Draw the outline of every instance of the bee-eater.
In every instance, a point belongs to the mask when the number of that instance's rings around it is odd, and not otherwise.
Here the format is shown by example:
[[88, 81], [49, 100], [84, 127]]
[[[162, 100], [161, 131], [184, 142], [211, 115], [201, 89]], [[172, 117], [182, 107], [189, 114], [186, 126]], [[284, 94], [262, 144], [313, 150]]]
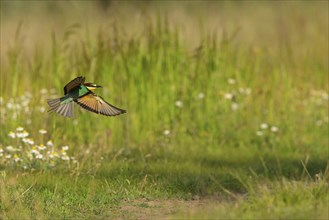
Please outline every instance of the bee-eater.
[[93, 83], [85, 83], [85, 77], [80, 76], [74, 79], [67, 84], [64, 88], [64, 96], [60, 98], [47, 100], [47, 102], [50, 107], [49, 112], [54, 111], [63, 116], [68, 117], [73, 117], [74, 101], [83, 108], [90, 111], [107, 116], [114, 116], [127, 112], [124, 110], [116, 107], [112, 105], [107, 102], [101, 97], [92, 92], [92, 90], [102, 87]]

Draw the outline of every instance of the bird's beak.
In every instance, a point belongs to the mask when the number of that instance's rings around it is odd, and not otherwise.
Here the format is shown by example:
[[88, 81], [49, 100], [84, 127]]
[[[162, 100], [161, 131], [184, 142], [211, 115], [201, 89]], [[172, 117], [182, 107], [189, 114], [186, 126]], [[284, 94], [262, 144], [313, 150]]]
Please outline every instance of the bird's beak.
[[95, 84], [90, 83], [86, 83], [85, 85], [89, 90], [93, 90], [98, 88], [102, 88], [103, 87]]

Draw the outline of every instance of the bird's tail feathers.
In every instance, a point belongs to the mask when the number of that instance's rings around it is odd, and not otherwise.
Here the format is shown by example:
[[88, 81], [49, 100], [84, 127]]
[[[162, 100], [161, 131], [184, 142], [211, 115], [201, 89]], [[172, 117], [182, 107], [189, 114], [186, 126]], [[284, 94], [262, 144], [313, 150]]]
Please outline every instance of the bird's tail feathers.
[[68, 103], [63, 103], [60, 97], [55, 99], [48, 99], [47, 102], [50, 107], [49, 111], [47, 112], [51, 112], [54, 111], [61, 115], [65, 117], [72, 117], [74, 116], [73, 111], [74, 107], [74, 103], [72, 101]]

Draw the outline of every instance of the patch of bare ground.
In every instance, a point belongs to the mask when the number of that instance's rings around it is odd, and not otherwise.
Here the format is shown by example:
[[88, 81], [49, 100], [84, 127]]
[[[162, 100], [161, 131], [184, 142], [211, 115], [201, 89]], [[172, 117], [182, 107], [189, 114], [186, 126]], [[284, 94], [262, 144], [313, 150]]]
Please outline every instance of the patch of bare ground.
[[220, 203], [220, 200], [213, 198], [203, 198], [195, 197], [190, 200], [168, 199], [159, 199], [155, 200], [141, 199], [127, 201], [123, 202], [121, 206], [119, 211], [122, 215], [116, 219], [168, 219], [178, 213], [184, 212], [184, 210], [194, 210], [198, 209], [198, 210], [209, 207], [209, 206], [213, 206]]

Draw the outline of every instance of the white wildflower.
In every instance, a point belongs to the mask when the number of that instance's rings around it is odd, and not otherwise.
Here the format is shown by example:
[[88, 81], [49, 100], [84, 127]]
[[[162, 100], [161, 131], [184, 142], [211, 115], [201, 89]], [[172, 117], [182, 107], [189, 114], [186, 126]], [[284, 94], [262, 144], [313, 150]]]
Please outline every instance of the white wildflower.
[[175, 103], [176, 107], [181, 108], [183, 107], [183, 102], [179, 100], [178, 99]]
[[263, 134], [263, 132], [261, 131], [257, 131], [256, 134], [258, 136], [262, 136]]
[[231, 107], [232, 111], [236, 111], [239, 107], [239, 104], [234, 102], [234, 103], [231, 104]]
[[21, 161], [21, 157], [20, 159], [16, 153], [13, 158], [14, 161], [17, 162]]
[[16, 103], [15, 105], [14, 103], [14, 108], [17, 110], [21, 110], [22, 107], [20, 103]]
[[232, 85], [236, 83], [236, 80], [231, 78], [229, 78], [227, 82], [228, 82], [228, 84]]
[[36, 147], [40, 150], [45, 150], [46, 148], [46, 146], [42, 144], [41, 145]]
[[9, 154], [5, 156], [6, 159], [10, 159], [12, 156]]
[[229, 99], [229, 100], [233, 99], [234, 95], [231, 93], [225, 93], [224, 96], [225, 99]]
[[22, 106], [25, 108], [29, 107], [28, 106], [30, 101], [28, 100], [22, 100], [21, 105]]
[[271, 127], [271, 131], [275, 133], [278, 132], [279, 129], [277, 128], [279, 127], [273, 126]]
[[62, 150], [65, 151], [67, 151], [69, 148], [69, 146], [62, 146]]
[[16, 133], [16, 137], [21, 138], [23, 137], [23, 133]]
[[29, 153], [32, 155], [33, 154], [38, 155], [41, 153], [36, 149], [35, 145], [30, 151]]
[[41, 94], [44, 95], [48, 93], [48, 90], [46, 88], [42, 88], [40, 91]]
[[25, 143], [27, 143], [28, 142], [28, 138], [24, 138], [21, 140]]
[[245, 91], [245, 95], [250, 95], [251, 93], [251, 89], [250, 88], [246, 88]]
[[27, 138], [23, 138], [22, 141], [27, 144], [33, 145], [34, 143], [33, 139]]
[[16, 149], [11, 146], [7, 146], [6, 149], [8, 151], [16, 151], [14, 150]]
[[262, 123], [260, 126], [261, 129], [267, 129], [268, 128], [268, 124], [266, 123]]
[[43, 155], [41, 154], [37, 154], [36, 157], [36, 159], [43, 159]]
[[29, 133], [25, 131], [24, 130], [22, 134], [23, 136], [24, 137], [30, 136], [29, 135]]
[[13, 109], [14, 106], [13, 103], [9, 102], [7, 104], [7, 108], [9, 109]]
[[38, 110], [42, 113], [44, 113], [46, 110], [47, 109], [43, 106], [41, 106], [41, 108], [40, 106]]
[[70, 160], [70, 157], [66, 155], [63, 155], [61, 158], [61, 159], [66, 161]]
[[53, 142], [50, 140], [45, 144], [49, 147], [53, 147]]
[[20, 132], [24, 130], [24, 128], [22, 127], [17, 127], [16, 130], [18, 132]]
[[249, 88], [244, 89], [246, 88], [240, 88], [238, 89], [240, 93], [240, 94], [245, 95], [250, 95], [251, 91], [251, 89]]
[[52, 159], [56, 157], [59, 157], [58, 153], [53, 151], [48, 151], [47, 154], [48, 154], [50, 159]]
[[170, 135], [171, 131], [170, 133], [170, 130], [166, 130], [162, 133], [166, 136]]
[[48, 132], [44, 129], [39, 129], [39, 133], [42, 134], [46, 134]]
[[202, 92], [198, 94], [197, 98], [200, 99], [204, 99], [205, 96], [204, 93], [203, 94]]
[[28, 132], [24, 130], [23, 132], [17, 133], [16, 134], [17, 137], [20, 138], [24, 138], [30, 135], [29, 134]]
[[14, 138], [16, 137], [15, 133], [11, 131], [10, 131], [8, 135], [9, 137]]

